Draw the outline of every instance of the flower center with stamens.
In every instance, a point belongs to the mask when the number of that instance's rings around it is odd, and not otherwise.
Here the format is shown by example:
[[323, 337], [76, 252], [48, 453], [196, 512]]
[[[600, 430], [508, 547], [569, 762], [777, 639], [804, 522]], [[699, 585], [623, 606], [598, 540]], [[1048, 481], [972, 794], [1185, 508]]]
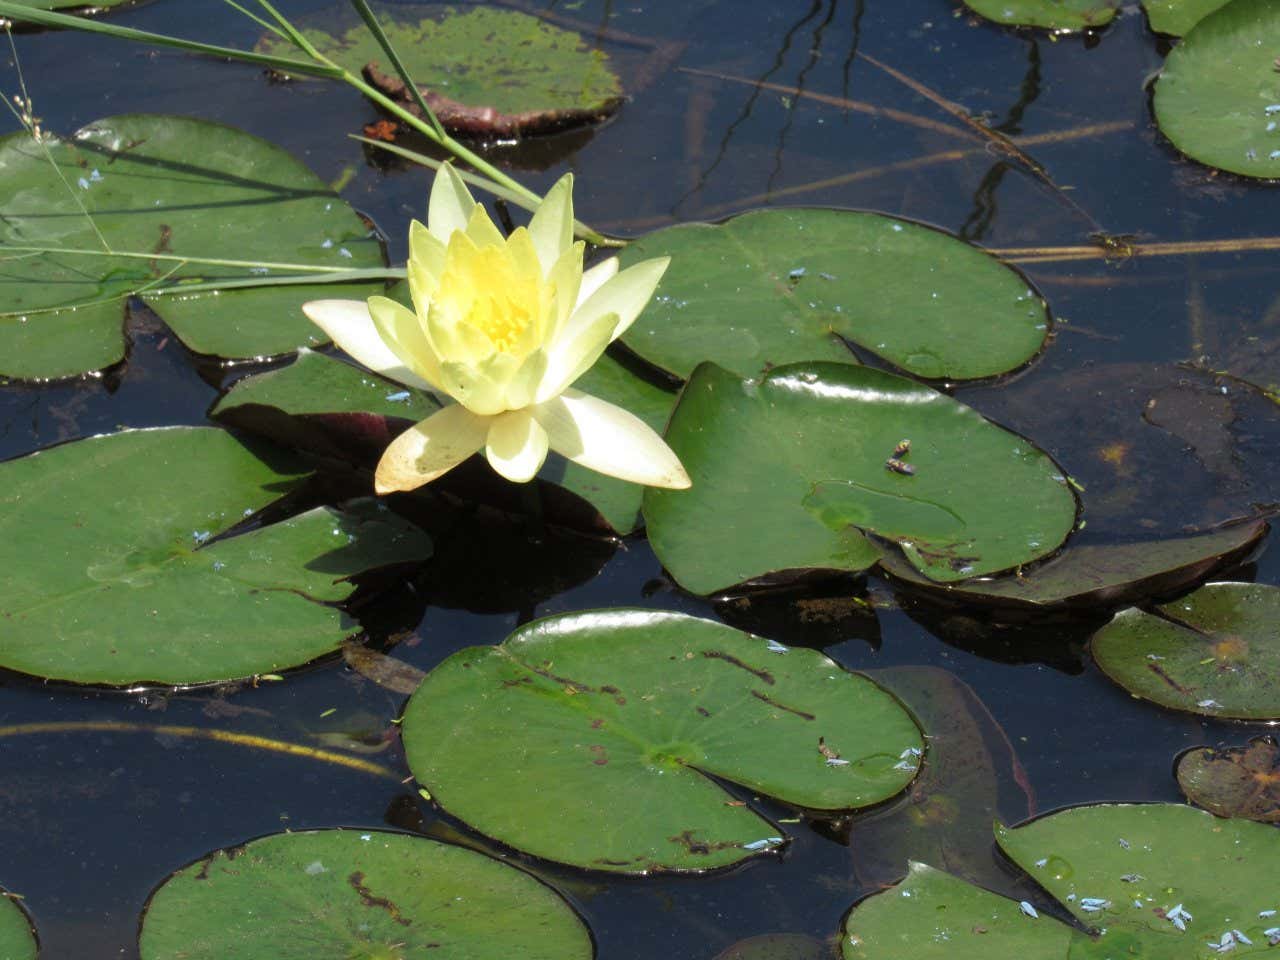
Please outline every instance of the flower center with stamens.
[[540, 277], [522, 272], [507, 250], [496, 245], [460, 251], [447, 266], [440, 285], [441, 297], [451, 300], [457, 318], [482, 333], [498, 352], [527, 353], [527, 337], [541, 301]]

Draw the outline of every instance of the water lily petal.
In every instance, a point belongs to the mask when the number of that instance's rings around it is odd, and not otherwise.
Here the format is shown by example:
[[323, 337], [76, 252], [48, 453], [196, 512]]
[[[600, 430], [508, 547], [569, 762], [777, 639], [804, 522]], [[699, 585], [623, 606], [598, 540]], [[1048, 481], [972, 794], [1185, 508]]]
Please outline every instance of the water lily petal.
[[668, 256], [643, 261], [625, 269], [609, 280], [579, 306], [561, 334], [565, 338], [575, 338], [580, 326], [594, 323], [601, 314], [615, 314], [618, 318], [611, 339], [615, 339], [626, 331], [647, 304], [670, 261]]
[[544, 334], [543, 342], [554, 342], [579, 302], [579, 291], [584, 278], [582, 267], [585, 244], [579, 240], [563, 252], [548, 276], [548, 284], [554, 297], [553, 310], [548, 317], [548, 324]]
[[397, 302], [385, 297], [371, 297], [367, 304], [372, 321], [381, 339], [404, 363], [410, 370], [436, 389], [440, 381], [440, 360], [426, 339], [416, 313]]
[[532, 238], [544, 275], [549, 275], [562, 253], [573, 243], [573, 207], [572, 196], [573, 174], [567, 173], [549, 190], [533, 215], [528, 228]]
[[579, 330], [578, 334], [572, 338], [562, 336], [559, 343], [548, 349], [548, 365], [535, 394], [534, 402], [540, 403], [550, 399], [563, 391], [596, 362], [611, 340], [618, 318], [613, 314], [606, 314], [596, 318], [593, 324]]
[[421, 285], [421, 290], [428, 298], [433, 295], [444, 269], [446, 245], [438, 239], [419, 221], [413, 220], [410, 225], [409, 238], [410, 254], [408, 268], [410, 275], [417, 274]]
[[575, 305], [580, 305], [592, 296], [596, 291], [617, 274], [620, 266], [619, 260], [615, 255], [595, 265], [583, 273]]
[[545, 461], [549, 446], [548, 434], [527, 408], [504, 413], [490, 419], [485, 455], [493, 469], [512, 482], [527, 482], [535, 476]]
[[330, 339], [360, 364], [373, 371], [405, 385], [421, 389], [432, 389], [432, 385], [412, 369], [408, 363], [399, 357], [378, 332], [366, 303], [361, 301], [341, 300], [318, 300], [305, 303], [302, 308], [307, 317], [323, 329]]
[[476, 204], [465, 184], [450, 164], [442, 164], [438, 170], [434, 179], [428, 205], [428, 231], [442, 243], [448, 243], [455, 231], [462, 231], [466, 229], [472, 211]]
[[546, 351], [537, 348], [523, 359], [520, 365], [511, 376], [506, 386], [505, 399], [507, 408], [513, 410], [528, 406], [534, 402], [538, 388], [545, 376], [549, 361]]
[[478, 247], [491, 246], [504, 246], [505, 238], [495, 225], [482, 205], [476, 204], [472, 210], [466, 225], [466, 234]]
[[442, 362], [441, 371], [443, 388], [456, 400], [474, 413], [485, 416], [493, 416], [509, 409], [506, 398], [508, 385], [520, 368], [520, 360], [508, 354], [496, 353], [478, 364]]
[[414, 489], [442, 475], [483, 447], [489, 430], [489, 418], [477, 416], [459, 405], [448, 405], [398, 436], [385, 450], [376, 468], [375, 489], [380, 494]]
[[560, 396], [532, 408], [533, 415], [547, 431], [551, 448], [565, 457], [594, 471], [621, 479], [650, 486], [680, 489], [691, 487], [691, 481], [678, 459], [662, 438], [640, 419], [622, 408], [577, 390], [569, 389]]

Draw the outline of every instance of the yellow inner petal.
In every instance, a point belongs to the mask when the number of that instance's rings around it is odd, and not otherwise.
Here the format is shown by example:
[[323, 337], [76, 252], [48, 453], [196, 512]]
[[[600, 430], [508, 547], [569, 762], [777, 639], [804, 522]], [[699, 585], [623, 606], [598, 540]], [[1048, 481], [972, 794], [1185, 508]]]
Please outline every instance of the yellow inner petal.
[[460, 230], [451, 237], [434, 303], [446, 325], [465, 324], [485, 335], [495, 351], [523, 356], [541, 343], [544, 318], [551, 292], [535, 264], [531, 270], [527, 258], [514, 255], [510, 243], [478, 245]]

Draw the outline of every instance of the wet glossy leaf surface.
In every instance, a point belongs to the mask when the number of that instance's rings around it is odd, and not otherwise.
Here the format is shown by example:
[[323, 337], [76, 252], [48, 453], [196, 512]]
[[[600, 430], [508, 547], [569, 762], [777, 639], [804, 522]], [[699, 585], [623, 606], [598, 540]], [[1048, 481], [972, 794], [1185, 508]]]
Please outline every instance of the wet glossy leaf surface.
[[480, 832], [534, 856], [609, 872], [694, 871], [727, 866], [784, 846], [786, 832], [727, 794], [709, 776], [809, 809], [837, 811], [873, 805], [901, 791], [915, 776], [923, 743], [915, 725], [890, 694], [811, 650], [783, 647], [718, 624], [677, 614], [621, 609], [553, 617], [522, 628], [497, 647], [474, 647], [459, 652], [430, 673], [407, 707], [402, 728], [409, 767], [442, 807]]
[[34, 675], [84, 683], [120, 685], [139, 682], [191, 684], [276, 672], [333, 651], [357, 626], [331, 604], [346, 599], [354, 588], [345, 578], [377, 566], [421, 560], [429, 553], [429, 541], [415, 528], [367, 503], [348, 513], [327, 506], [224, 540], [218, 536], [297, 486], [307, 471], [295, 461], [267, 447], [262, 460], [228, 433], [204, 427], [124, 432], [68, 444], [0, 465], [0, 564], [9, 572], [0, 596], [0, 666]]
[[533, 960], [588, 960], [595, 954], [588, 932], [570, 906], [554, 891], [521, 871], [475, 852], [410, 835], [350, 830], [274, 834], [241, 846], [218, 851], [172, 875], [154, 894], [145, 913], [140, 938], [141, 960], [315, 960], [320, 957], [371, 960], [438, 955], [488, 960], [527, 957]]
[[[1017, 960], [1026, 957], [1064, 957], [1099, 960], [1106, 957], [1137, 956], [1168, 960], [1216, 956], [1224, 943], [1233, 956], [1264, 955], [1269, 948], [1267, 930], [1275, 926], [1274, 858], [1280, 853], [1280, 835], [1271, 828], [1245, 820], [1222, 820], [1189, 807], [1173, 804], [1077, 806], [1015, 828], [996, 827], [999, 847], [1047, 891], [1056, 904], [1038, 897], [1021, 903], [1000, 897], [922, 864], [914, 864], [906, 882], [860, 902], [847, 919], [843, 947], [846, 960], [909, 956], [923, 960], [948, 957]], [[1065, 925], [1047, 911], [1062, 909], [1090, 932]]]
[[[443, 108], [433, 103], [446, 126], [475, 134], [493, 130], [510, 135], [602, 117], [616, 108], [623, 92], [604, 52], [589, 48], [583, 37], [520, 11], [418, 4], [422, 18], [413, 18], [414, 6], [385, 4], [384, 29], [418, 86], [450, 101]], [[313, 28], [302, 32], [321, 52], [357, 75], [371, 62], [377, 62], [386, 75], [395, 76], [383, 50], [363, 24], [336, 34]], [[257, 46], [264, 52], [286, 55], [294, 54], [293, 45], [267, 36]], [[453, 116], [452, 104], [473, 109], [472, 115]], [[490, 108], [502, 117], [480, 117], [478, 108]], [[505, 125], [503, 117], [515, 121]]]
[[774, 366], [804, 360], [856, 361], [841, 337], [911, 373], [926, 378], [969, 379], [996, 375], [1023, 365], [1040, 351], [1048, 334], [1048, 312], [1024, 278], [977, 248], [923, 225], [871, 213], [810, 209], [760, 211], [739, 216], [719, 225], [684, 224], [639, 238], [621, 253], [624, 263], [667, 254], [674, 258], [651, 304], [624, 338], [627, 345], [651, 362], [682, 378], [707, 359], [743, 376], [755, 376]]
[[1200, 162], [1249, 177], [1280, 178], [1280, 145], [1275, 132], [1280, 129], [1280, 74], [1275, 71], [1276, 48], [1280, 48], [1280, 8], [1268, 0], [1235, 0], [1196, 23], [1170, 54], [1155, 87], [1154, 108], [1160, 130], [1179, 150]]
[[879, 561], [884, 569], [913, 588], [924, 588], [933, 596], [959, 602], [984, 604], [1002, 608], [1042, 611], [1068, 607], [1114, 607], [1155, 595], [1168, 594], [1201, 580], [1213, 570], [1242, 556], [1256, 545], [1269, 528], [1263, 520], [1235, 524], [1216, 531], [1183, 538], [1138, 543], [1070, 546], [1057, 556], [1022, 574], [939, 587], [920, 575], [901, 558], [889, 553]]
[[1155, 31], [1176, 36], [1182, 36], [1204, 17], [1222, 7], [1228, 0], [1143, 0], [1143, 6], [1146, 11], [1151, 28]]
[[18, 904], [2, 891], [0, 891], [0, 955], [9, 960], [34, 960], [37, 956], [37, 945], [30, 922]]
[[[255, 137], [215, 123], [179, 117], [138, 114], [100, 120], [48, 145], [59, 171], [52, 170], [41, 147], [23, 133], [0, 141], [0, 209], [0, 252], [6, 244], [84, 250], [89, 254], [20, 254], [0, 264], [0, 315], [0, 341], [0, 374], [20, 378], [66, 377], [109, 366], [122, 358], [125, 299], [130, 293], [181, 279], [250, 278], [263, 275], [252, 268], [187, 263], [170, 259], [148, 259], [145, 254], [308, 264], [339, 269], [383, 266], [380, 248], [356, 213], [285, 151]], [[323, 340], [323, 335], [299, 312], [301, 303], [318, 297], [365, 296], [381, 291], [381, 284], [305, 285], [148, 298], [151, 306], [192, 351], [226, 357], [254, 357], [282, 353]], [[141, 258], [100, 255], [105, 240], [111, 250], [141, 253]], [[89, 211], [99, 232], [84, 217]]]
[[[1027, 441], [992, 424], [967, 407], [926, 386], [870, 368], [838, 364], [798, 364], [776, 369], [759, 381], [745, 381], [709, 363], [695, 372], [682, 394], [666, 437], [694, 479], [691, 491], [646, 491], [644, 510], [651, 544], [666, 568], [688, 591], [705, 594], [783, 571], [818, 569], [855, 572], [871, 567], [881, 552], [861, 531], [899, 543], [911, 564], [935, 581], [954, 581], [1010, 568], [1051, 553], [1069, 535], [1077, 505], [1056, 464]], [[910, 440], [910, 451], [900, 458], [912, 474], [893, 469], [886, 463], [902, 440]]]
[[1280, 689], [1275, 679], [1280, 673], [1280, 649], [1275, 626], [1280, 620], [1280, 588], [1248, 583], [1212, 583], [1151, 613], [1132, 608], [1123, 611], [1092, 637], [1091, 647], [1094, 658], [1107, 675], [1135, 695], [1162, 705], [1208, 716], [1253, 719], [1280, 719]]
[[1002, 24], [1041, 27], [1059, 30], [1080, 30], [1104, 25], [1112, 20], [1120, 6], [1120, 0], [965, 0], [967, 6], [989, 19]]
[[1280, 747], [1271, 736], [1254, 737], [1245, 747], [1211, 748], [1196, 748], [1183, 755], [1177, 764], [1176, 775], [1180, 788], [1191, 801], [1217, 815], [1227, 817], [1241, 817], [1268, 823], [1280, 823]]

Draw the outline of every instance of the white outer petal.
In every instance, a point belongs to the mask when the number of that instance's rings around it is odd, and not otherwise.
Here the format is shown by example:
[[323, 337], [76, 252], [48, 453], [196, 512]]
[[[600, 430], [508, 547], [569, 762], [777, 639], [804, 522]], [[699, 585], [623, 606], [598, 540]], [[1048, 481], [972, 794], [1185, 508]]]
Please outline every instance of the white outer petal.
[[459, 405], [448, 405], [398, 436], [385, 450], [377, 466], [375, 477], [375, 489], [379, 494], [414, 489], [436, 478], [468, 458], [484, 446], [489, 428], [489, 418], [477, 416]]
[[648, 303], [654, 291], [670, 262], [670, 257], [661, 257], [640, 262], [625, 269], [607, 281], [593, 294], [583, 301], [565, 326], [562, 336], [571, 339], [579, 329], [590, 324], [602, 315], [612, 313], [619, 317], [611, 339], [615, 339], [625, 332]]
[[374, 325], [366, 303], [362, 301], [340, 300], [318, 300], [305, 303], [302, 308], [307, 317], [323, 329], [330, 339], [360, 364], [374, 372], [405, 385], [425, 390], [435, 390], [433, 386], [411, 370], [382, 338]]
[[573, 173], [567, 173], [559, 179], [547, 193], [535, 211], [528, 227], [545, 278], [562, 254], [573, 242], [573, 208], [572, 199]]
[[692, 482], [678, 459], [662, 438], [640, 419], [622, 408], [571, 388], [558, 397], [531, 408], [535, 418], [546, 429], [552, 449], [569, 459], [599, 473], [645, 485], [685, 490]]
[[579, 306], [592, 296], [596, 291], [617, 274], [620, 266], [619, 259], [614, 255], [584, 271], [582, 275], [575, 306]]
[[476, 204], [466, 185], [450, 163], [440, 165], [434, 179], [428, 206], [428, 231], [446, 246], [455, 230], [465, 230], [472, 211]]
[[521, 483], [530, 481], [541, 468], [547, 456], [549, 444], [548, 433], [533, 416], [530, 409], [511, 411], [490, 418], [485, 451], [486, 458], [495, 471], [510, 481]]

